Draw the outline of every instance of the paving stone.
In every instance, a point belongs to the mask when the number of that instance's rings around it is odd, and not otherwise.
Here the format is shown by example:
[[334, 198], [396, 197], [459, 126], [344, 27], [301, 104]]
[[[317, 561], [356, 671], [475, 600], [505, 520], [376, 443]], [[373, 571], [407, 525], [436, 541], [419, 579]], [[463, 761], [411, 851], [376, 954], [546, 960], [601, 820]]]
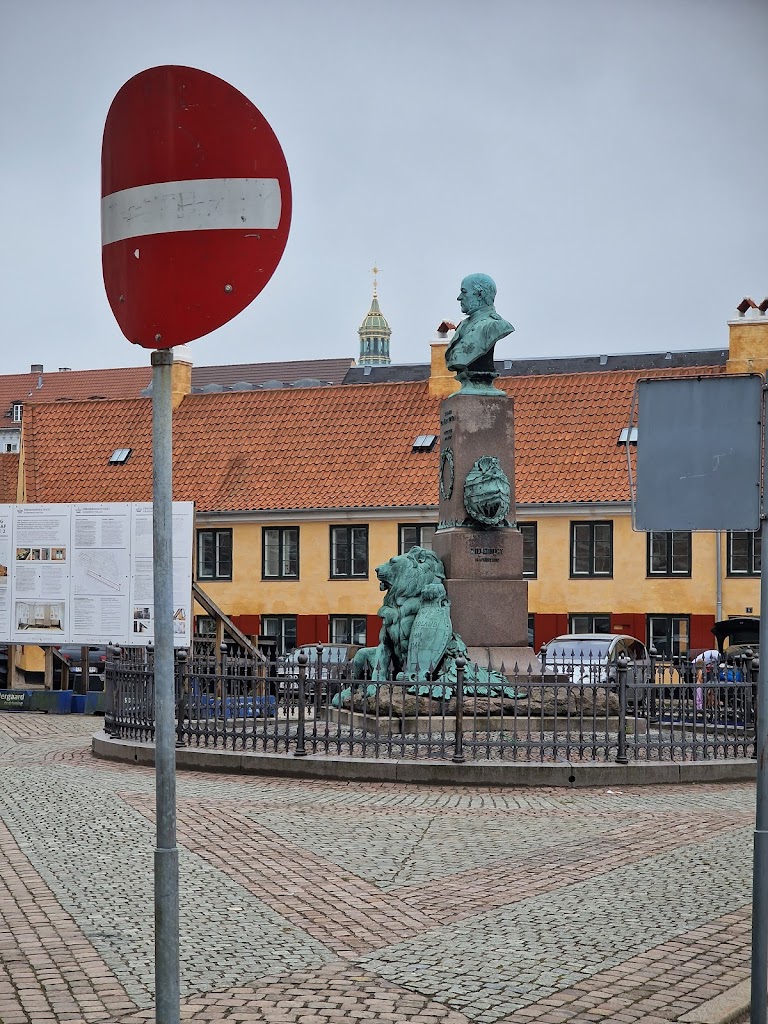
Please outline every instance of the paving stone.
[[[456, 788], [275, 779], [189, 772], [178, 774], [178, 825], [182, 882], [182, 1019], [203, 1024], [324, 1024], [335, 1021], [430, 1021], [436, 1024], [673, 1020], [748, 977], [751, 834], [755, 787], [749, 783], [569, 791]], [[153, 1018], [152, 877], [154, 774], [150, 768], [96, 761], [90, 754], [90, 734], [99, 723], [80, 716], [4, 715], [0, 721], [0, 1022], [11, 1023], [140, 1024]]]

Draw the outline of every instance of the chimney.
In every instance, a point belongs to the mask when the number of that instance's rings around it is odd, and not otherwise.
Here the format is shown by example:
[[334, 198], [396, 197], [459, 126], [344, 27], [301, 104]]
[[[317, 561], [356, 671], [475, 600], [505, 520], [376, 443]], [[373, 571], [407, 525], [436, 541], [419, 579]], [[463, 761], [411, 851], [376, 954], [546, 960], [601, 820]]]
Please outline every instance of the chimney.
[[172, 409], [176, 410], [186, 396], [191, 394], [192, 382], [192, 362], [175, 359], [172, 365]]
[[736, 308], [740, 318], [729, 321], [729, 357], [726, 364], [726, 373], [754, 373], [765, 374], [768, 370], [768, 318], [766, 314], [768, 307], [768, 297], [758, 304], [746, 296]]
[[32, 364], [30, 370], [31, 373], [36, 373], [40, 374], [44, 372], [44, 368], [43, 364]]
[[429, 395], [435, 397], [444, 398], [459, 390], [460, 386], [454, 375], [446, 366], [446, 351], [456, 328], [455, 323], [445, 320], [437, 328], [435, 339], [430, 343], [431, 349], [431, 360], [429, 384]]

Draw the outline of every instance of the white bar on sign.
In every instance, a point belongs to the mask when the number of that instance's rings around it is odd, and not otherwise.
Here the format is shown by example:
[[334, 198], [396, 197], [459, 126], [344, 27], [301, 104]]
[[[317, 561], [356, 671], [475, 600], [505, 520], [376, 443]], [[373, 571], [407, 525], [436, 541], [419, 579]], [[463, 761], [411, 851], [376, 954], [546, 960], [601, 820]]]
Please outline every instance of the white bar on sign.
[[168, 182], [136, 187], [115, 192], [103, 198], [101, 207], [102, 245], [134, 237], [171, 232], [223, 229], [275, 229], [279, 226], [281, 211], [281, 194], [279, 181], [274, 178], [217, 178]]

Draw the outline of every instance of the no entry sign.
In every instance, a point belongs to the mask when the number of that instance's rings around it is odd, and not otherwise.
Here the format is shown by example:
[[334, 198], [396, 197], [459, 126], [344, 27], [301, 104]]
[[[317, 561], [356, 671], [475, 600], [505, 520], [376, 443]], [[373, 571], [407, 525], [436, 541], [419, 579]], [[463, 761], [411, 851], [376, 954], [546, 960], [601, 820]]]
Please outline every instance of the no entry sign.
[[102, 266], [108, 300], [120, 328], [130, 342], [152, 349], [169, 348], [208, 334], [240, 313], [266, 285], [279, 263], [287, 241], [291, 217], [291, 192], [288, 168], [280, 145], [268, 122], [248, 98], [224, 81], [198, 69], [163, 65], [141, 72], [120, 88], [110, 108], [104, 130], [102, 153]]

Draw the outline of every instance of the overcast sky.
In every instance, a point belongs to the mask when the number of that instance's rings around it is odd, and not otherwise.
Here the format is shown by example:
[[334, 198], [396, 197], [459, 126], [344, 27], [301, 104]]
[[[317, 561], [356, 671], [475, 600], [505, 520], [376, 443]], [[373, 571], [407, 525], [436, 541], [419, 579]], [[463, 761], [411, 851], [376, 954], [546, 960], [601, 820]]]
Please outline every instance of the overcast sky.
[[768, 165], [768, 3], [756, 0], [378, 0], [0, 0], [0, 177], [5, 198], [0, 261], [1, 373], [26, 371], [32, 362], [79, 368], [148, 364], [150, 354], [125, 342], [110, 312], [100, 276], [100, 150], [104, 120], [115, 93], [131, 76], [152, 65], [187, 64], [218, 75], [245, 93], [268, 119], [282, 144], [291, 173], [294, 201], [292, 230], [283, 260], [263, 293], [233, 322], [186, 348], [195, 364], [350, 356], [358, 354], [357, 329], [369, 306], [373, 263], [380, 265], [379, 301], [393, 331], [391, 353], [396, 362], [427, 362], [429, 341], [442, 318], [460, 316], [456, 297], [461, 277], [479, 270], [498, 282], [497, 309], [517, 330], [497, 346], [497, 357], [611, 353], [724, 346], [734, 307], [745, 294], [760, 300], [768, 291], [766, 169]]

